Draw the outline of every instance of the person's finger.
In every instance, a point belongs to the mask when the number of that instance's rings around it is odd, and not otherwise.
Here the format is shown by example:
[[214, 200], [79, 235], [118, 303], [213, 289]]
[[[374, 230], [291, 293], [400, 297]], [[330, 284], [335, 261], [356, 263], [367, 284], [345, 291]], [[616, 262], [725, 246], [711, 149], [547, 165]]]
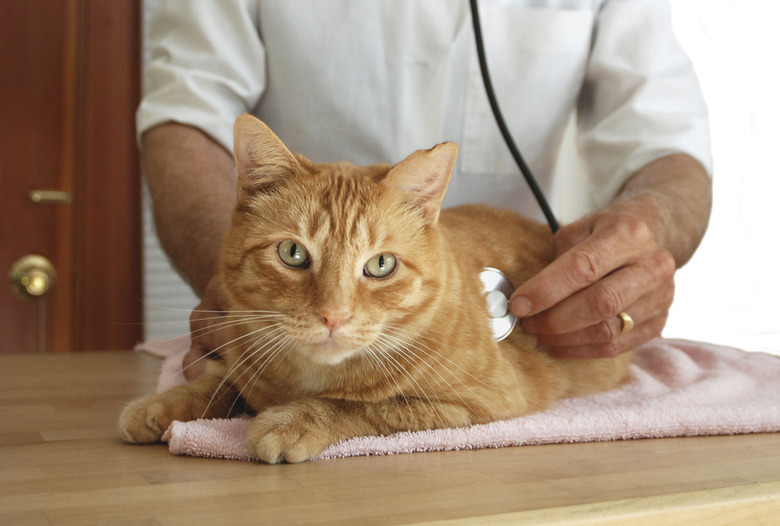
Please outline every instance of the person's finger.
[[615, 256], [618, 252], [609, 247], [605, 247], [600, 243], [587, 242], [565, 253], [546, 267], [541, 272], [524, 283], [515, 290], [510, 300], [510, 309], [518, 317], [532, 316], [550, 308], [566, 298], [591, 285], [609, 273], [623, 265], [624, 261], [622, 256]]
[[557, 232], [553, 238], [554, 248], [554, 252], [557, 257], [585, 241], [592, 234], [593, 220], [592, 216], [586, 216], [574, 222], [564, 226]]
[[217, 278], [212, 278], [207, 286], [201, 301], [190, 314], [190, 324], [191, 348], [183, 360], [183, 372], [188, 381], [198, 377], [205, 372], [206, 360], [217, 356], [224, 343], [225, 336], [225, 329], [231, 325], [225, 322], [225, 314], [220, 304], [221, 291], [219, 282]]
[[675, 269], [674, 260], [667, 252], [660, 250], [636, 263], [616, 270], [602, 279], [558, 303], [554, 307], [523, 320], [523, 327], [529, 332], [536, 334], [562, 334], [580, 331], [593, 326], [612, 327], [618, 314], [636, 305], [641, 312], [634, 313], [641, 318], [651, 318], [668, 309], [671, 303], [674, 292], [673, 278]]
[[[601, 345], [608, 344], [628, 333], [623, 332], [624, 322], [618, 315], [581, 329], [566, 333], [552, 334], [536, 334], [538, 343], [548, 349], [586, 345]], [[659, 318], [664, 320], [667, 315], [672, 302], [674, 288], [673, 281], [667, 286], [656, 289], [645, 295], [640, 300], [621, 311], [630, 316], [634, 324], [632, 331], [637, 329], [649, 321]]]
[[[518, 287], [510, 299], [510, 310], [517, 316], [522, 318], [535, 315], [550, 308], [564, 299], [593, 284], [612, 272], [624, 266], [635, 263], [648, 251], [648, 247], [658, 247], [648, 226], [637, 219], [615, 218], [598, 219], [589, 236], [582, 242], [562, 254], [538, 274]], [[582, 225], [577, 225], [578, 231], [571, 235], [574, 239], [582, 236]]]
[[185, 377], [189, 382], [203, 375], [206, 370], [206, 365], [207, 353], [204, 349], [197, 347], [199, 348], [192, 348], [184, 355], [182, 362], [182, 371]]
[[574, 359], [586, 359], [609, 358], [637, 348], [639, 346], [659, 336], [666, 322], [666, 315], [662, 315], [635, 326], [631, 331], [606, 343], [594, 343], [565, 346], [542, 346], [551, 355], [561, 358]]
[[224, 327], [225, 313], [220, 310], [213, 308], [208, 308], [208, 304], [201, 302], [192, 312], [190, 318], [190, 331], [193, 344], [197, 344], [209, 350], [215, 350], [214, 344], [220, 342], [219, 331]]
[[190, 316], [190, 327], [191, 345], [190, 349], [183, 358], [182, 365], [182, 370], [185, 377], [190, 381], [200, 376], [205, 372], [206, 364], [213, 342], [211, 323], [213, 318], [216, 314], [210, 312], [203, 309], [204, 304], [203, 300], [192, 312]]

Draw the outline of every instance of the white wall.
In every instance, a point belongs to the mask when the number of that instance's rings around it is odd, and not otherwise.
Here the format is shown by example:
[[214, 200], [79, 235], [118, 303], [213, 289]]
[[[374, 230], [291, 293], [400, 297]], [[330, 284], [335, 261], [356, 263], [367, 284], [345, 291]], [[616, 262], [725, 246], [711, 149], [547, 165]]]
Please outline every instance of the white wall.
[[[780, 294], [780, 280], [777, 269], [780, 258], [780, 247], [775, 229], [780, 225], [780, 101], [780, 76], [777, 72], [780, 30], [777, 23], [780, 6], [771, 0], [671, 0], [676, 34], [693, 60], [710, 109], [715, 167], [715, 203], [709, 232], [693, 261], [678, 273], [676, 299], [664, 336], [713, 342], [747, 349], [780, 352], [780, 324], [776, 302]], [[187, 332], [188, 312], [198, 301], [169, 267], [157, 243], [147, 214], [145, 247], [146, 339], [173, 336]]]
[[780, 45], [779, 4], [764, 0], [672, 0], [675, 32], [694, 63], [710, 110], [714, 161], [714, 209], [708, 234], [693, 261], [678, 273], [677, 297], [664, 336], [707, 341], [753, 350], [780, 351], [780, 323], [777, 304], [780, 293], [778, 227], [780, 223], [780, 104], [780, 76], [778, 70]]

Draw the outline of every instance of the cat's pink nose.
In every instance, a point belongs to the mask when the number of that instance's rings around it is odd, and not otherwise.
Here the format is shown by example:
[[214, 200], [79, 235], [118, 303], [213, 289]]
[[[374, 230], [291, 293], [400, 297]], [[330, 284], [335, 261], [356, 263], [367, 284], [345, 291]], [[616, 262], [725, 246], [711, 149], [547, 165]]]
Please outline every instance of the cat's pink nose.
[[331, 336], [337, 328], [338, 329], [341, 324], [351, 318], [352, 314], [348, 309], [328, 309], [324, 308], [324, 309], [319, 310], [318, 314], [322, 319], [328, 329]]

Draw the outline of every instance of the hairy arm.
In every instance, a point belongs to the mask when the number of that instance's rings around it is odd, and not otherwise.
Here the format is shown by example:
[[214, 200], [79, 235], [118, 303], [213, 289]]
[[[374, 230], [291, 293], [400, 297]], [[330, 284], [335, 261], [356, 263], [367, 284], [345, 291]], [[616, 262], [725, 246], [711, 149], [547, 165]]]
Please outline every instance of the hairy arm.
[[202, 299], [191, 315], [192, 348], [183, 360], [184, 374], [190, 379], [200, 376], [205, 370], [204, 356], [210, 351], [220, 349], [225, 342], [221, 339], [219, 315], [222, 311], [219, 282], [215, 277], [216, 266], [223, 236], [229, 225], [231, 212], [236, 202], [236, 182], [233, 157], [216, 142], [197, 129], [176, 123], [165, 123], [149, 130], [142, 135], [142, 163], [153, 201], [155, 219], [160, 242], [178, 270]]
[[[538, 341], [554, 354], [565, 357], [602, 357], [615, 355], [636, 347], [659, 335], [664, 327], [674, 292], [674, 271], [688, 261], [700, 243], [708, 224], [712, 200], [711, 181], [703, 167], [691, 157], [680, 153], [657, 159], [634, 174], [608, 206], [562, 228], [556, 235], [556, 260], [535, 277], [517, 288], [511, 300], [512, 311], [523, 319], [523, 328], [538, 336]], [[617, 316], [621, 312], [628, 312], [636, 324], [632, 331], [621, 334], [622, 322]]]
[[223, 235], [227, 229], [236, 197], [233, 156], [200, 130], [185, 125], [169, 122], [150, 129], [142, 135], [142, 156], [143, 168], [153, 201], [155, 219], [160, 242], [178, 270], [190, 284], [198, 295], [202, 296], [214, 272]]
[[615, 201], [616, 207], [625, 202], [635, 208], [638, 214], [646, 219], [651, 230], [658, 237], [660, 244], [666, 248], [674, 258], [677, 269], [688, 262], [698, 247], [705, 233], [709, 221], [712, 204], [712, 183], [704, 168], [698, 161], [684, 154], [676, 154], [663, 157], [648, 165], [633, 175], [626, 183]]

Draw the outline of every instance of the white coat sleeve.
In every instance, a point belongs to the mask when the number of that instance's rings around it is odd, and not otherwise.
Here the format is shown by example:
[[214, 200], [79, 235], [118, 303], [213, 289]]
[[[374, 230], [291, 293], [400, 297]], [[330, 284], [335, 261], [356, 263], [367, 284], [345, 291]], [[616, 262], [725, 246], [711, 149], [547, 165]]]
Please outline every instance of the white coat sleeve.
[[162, 0], [152, 15], [148, 35], [149, 61], [144, 73], [144, 93], [136, 116], [138, 136], [153, 126], [171, 121], [193, 126], [202, 130], [231, 152], [233, 147], [233, 124], [236, 117], [243, 112], [250, 112], [256, 107], [265, 87], [265, 52], [257, 27], [257, 5], [251, 0], [196, 1], [186, 0]]
[[605, 2], [599, 14], [585, 80], [578, 102], [578, 144], [591, 178], [591, 197], [595, 206], [603, 206], [614, 197], [626, 180], [637, 170], [656, 159], [671, 153], [685, 153], [697, 159], [711, 173], [710, 139], [706, 106], [692, 65], [673, 34], [668, 3], [658, 0], [615, 0]]

